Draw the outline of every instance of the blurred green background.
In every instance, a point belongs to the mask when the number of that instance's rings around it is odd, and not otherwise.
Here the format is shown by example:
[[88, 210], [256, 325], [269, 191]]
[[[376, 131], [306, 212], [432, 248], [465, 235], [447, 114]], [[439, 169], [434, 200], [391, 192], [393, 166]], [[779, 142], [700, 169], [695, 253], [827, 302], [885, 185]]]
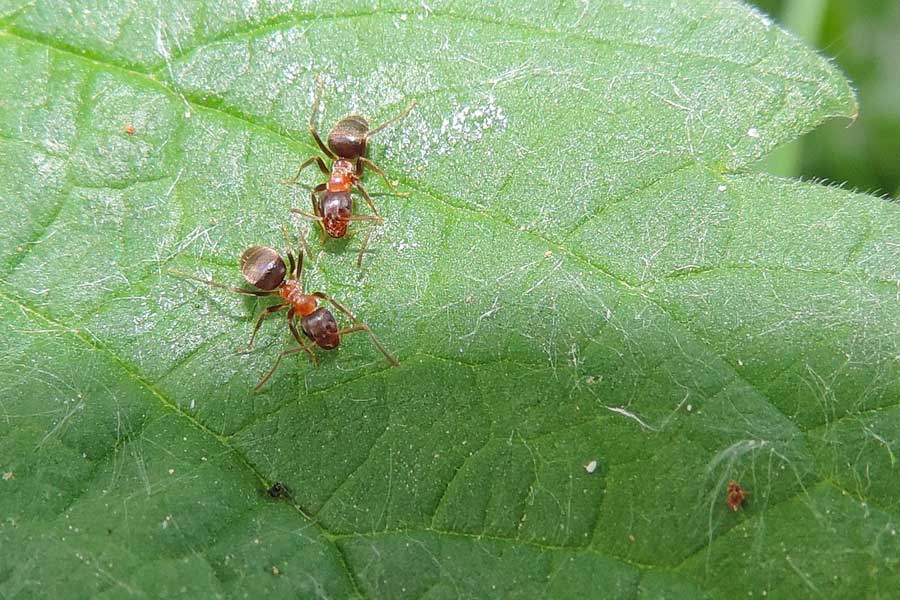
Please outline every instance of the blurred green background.
[[859, 116], [855, 123], [837, 120], [826, 123], [800, 140], [780, 149], [760, 165], [760, 169], [777, 174], [844, 184], [849, 188], [872, 193], [900, 196], [900, 0], [755, 0], [754, 5], [836, 62], [854, 84], [858, 93]]

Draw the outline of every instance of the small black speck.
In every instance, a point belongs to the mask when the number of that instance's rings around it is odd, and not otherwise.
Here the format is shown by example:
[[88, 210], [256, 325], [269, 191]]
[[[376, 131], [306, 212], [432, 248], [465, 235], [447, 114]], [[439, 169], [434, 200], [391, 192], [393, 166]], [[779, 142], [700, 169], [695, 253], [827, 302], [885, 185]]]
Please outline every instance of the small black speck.
[[274, 499], [278, 499], [285, 498], [289, 496], [289, 489], [283, 483], [275, 481], [269, 488], [266, 493], [270, 498]]

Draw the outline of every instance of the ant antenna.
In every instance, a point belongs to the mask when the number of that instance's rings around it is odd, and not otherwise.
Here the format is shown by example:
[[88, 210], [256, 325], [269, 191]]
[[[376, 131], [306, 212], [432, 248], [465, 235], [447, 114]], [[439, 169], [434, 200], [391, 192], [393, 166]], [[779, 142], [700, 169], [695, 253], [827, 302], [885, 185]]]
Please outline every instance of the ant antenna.
[[366, 135], [367, 139], [375, 135], [394, 122], [406, 116], [417, 105], [417, 101], [415, 98], [408, 107], [403, 111], [382, 124], [374, 129], [370, 130]]

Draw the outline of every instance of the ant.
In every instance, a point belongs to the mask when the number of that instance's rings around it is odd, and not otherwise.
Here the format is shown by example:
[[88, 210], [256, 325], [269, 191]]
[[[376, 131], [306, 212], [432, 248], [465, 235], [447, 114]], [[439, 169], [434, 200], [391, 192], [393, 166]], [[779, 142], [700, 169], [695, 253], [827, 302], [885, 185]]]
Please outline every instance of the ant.
[[[318, 114], [323, 85], [321, 77], [317, 77], [317, 88], [308, 126], [315, 141], [324, 154], [333, 161], [330, 170], [321, 157], [313, 156], [302, 163], [292, 178], [282, 181], [287, 184], [297, 183], [301, 172], [310, 165], [316, 164], [321, 172], [329, 177], [328, 182], [317, 185], [310, 192], [313, 214], [294, 208], [290, 210], [322, 225], [322, 243], [328, 237], [343, 238], [351, 221], [373, 222], [379, 226], [383, 221], [371, 198], [359, 181], [365, 166], [381, 176], [390, 190], [396, 190], [383, 171], [365, 156], [369, 139], [396, 121], [406, 116], [418, 104], [415, 99], [404, 111], [371, 130], [366, 119], [358, 115], [346, 115], [332, 128], [327, 137], [327, 146], [320, 137], [315, 122]], [[353, 215], [353, 201], [350, 193], [352, 188], [356, 188], [373, 212], [373, 215]], [[357, 266], [361, 266], [362, 259], [372, 231], [368, 231], [358, 255]]]
[[[313, 349], [317, 346], [326, 350], [334, 349], [340, 344], [341, 336], [362, 331], [367, 332], [376, 348], [385, 356], [392, 366], [399, 367], [399, 363], [381, 344], [369, 327], [344, 306], [323, 292], [304, 293], [301, 279], [306, 238], [300, 233], [301, 245], [298, 249], [298, 258], [295, 262], [288, 230], [284, 226], [283, 231], [287, 248], [288, 266], [276, 250], [265, 246], [253, 246], [244, 250], [240, 258], [241, 272], [244, 279], [259, 290], [251, 290], [233, 286], [170, 269], [171, 274], [242, 294], [256, 296], [280, 296], [283, 302], [265, 308], [257, 320], [245, 351], [249, 351], [265, 317], [288, 308], [287, 317], [288, 326], [299, 347], [286, 350], [280, 353], [273, 366], [255, 387], [254, 391], [261, 389], [271, 377], [286, 356], [302, 351], [308, 354], [314, 366], [318, 364]], [[318, 307], [319, 300], [325, 300], [349, 318], [354, 325], [340, 329], [331, 311], [326, 308]], [[313, 342], [307, 346], [301, 332]], [[300, 329], [298, 330], [295, 320], [296, 315], [300, 317]]]

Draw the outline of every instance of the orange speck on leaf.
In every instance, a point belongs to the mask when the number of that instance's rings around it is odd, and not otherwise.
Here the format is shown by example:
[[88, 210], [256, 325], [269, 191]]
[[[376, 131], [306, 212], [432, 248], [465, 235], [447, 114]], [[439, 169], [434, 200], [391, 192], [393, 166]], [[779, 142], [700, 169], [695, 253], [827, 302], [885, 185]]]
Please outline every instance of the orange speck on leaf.
[[733, 481], [727, 484], [726, 503], [730, 509], [735, 512], [741, 507], [746, 498], [746, 494], [742, 487], [736, 482]]

